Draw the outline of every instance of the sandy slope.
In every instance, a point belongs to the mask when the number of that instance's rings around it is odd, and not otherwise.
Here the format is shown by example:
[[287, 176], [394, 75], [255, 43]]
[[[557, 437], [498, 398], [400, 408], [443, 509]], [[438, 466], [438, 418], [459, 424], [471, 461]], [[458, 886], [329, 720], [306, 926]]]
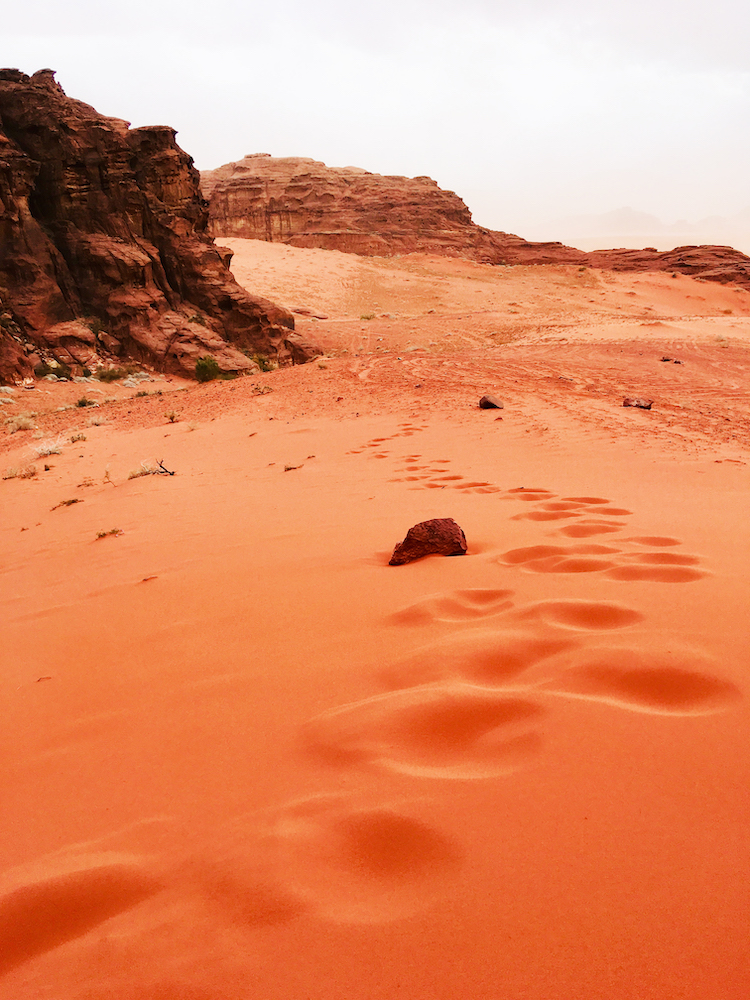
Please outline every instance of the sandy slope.
[[[88, 409], [57, 410], [79, 387], [43, 384], [2, 410], [36, 409], [38, 430], [2, 436], [0, 469], [36, 463], [36, 478], [2, 480], [2, 834], [0, 998], [38, 1000], [315, 1000], [655, 998], [739, 1000], [748, 994], [748, 637], [748, 299], [747, 293], [667, 276], [618, 277], [568, 269], [493, 269], [422, 258], [386, 262], [234, 241], [236, 273], [262, 293], [330, 318], [300, 321], [330, 352], [320, 363], [228, 384], [154, 384], [166, 394], [101, 403], [105, 423], [87, 427]], [[411, 524], [435, 516], [454, 516], [469, 539], [469, 555], [388, 568], [387, 556]], [[157, 458], [177, 474], [127, 479], [130, 471]], [[490, 389], [506, 401], [501, 413], [476, 409], [477, 395]], [[652, 396], [651, 412], [621, 407], [628, 394]], [[54, 437], [62, 453], [35, 459], [33, 449]]]

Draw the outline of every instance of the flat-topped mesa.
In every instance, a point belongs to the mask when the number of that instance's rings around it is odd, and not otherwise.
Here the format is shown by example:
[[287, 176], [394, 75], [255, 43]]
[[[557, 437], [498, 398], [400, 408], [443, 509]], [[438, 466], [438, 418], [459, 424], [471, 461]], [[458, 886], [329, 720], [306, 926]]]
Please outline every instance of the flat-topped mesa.
[[429, 177], [382, 176], [354, 167], [333, 168], [312, 159], [256, 154], [201, 174], [201, 186], [209, 204], [209, 231], [216, 237], [241, 237], [369, 255], [387, 256], [413, 252], [433, 253], [495, 264], [567, 264], [622, 271], [675, 271], [725, 283], [735, 283], [750, 288], [750, 258], [729, 247], [681, 247], [671, 251], [641, 250], [604, 250], [588, 253], [556, 242], [533, 243], [511, 234], [476, 226], [466, 205], [454, 192], [443, 190]]
[[78, 367], [94, 366], [102, 355], [147, 362], [159, 369], [193, 374], [198, 356], [213, 355], [222, 371], [252, 371], [258, 367], [249, 355], [264, 354], [284, 364], [306, 361], [318, 353], [294, 332], [294, 319], [287, 310], [247, 293], [235, 281], [207, 230], [208, 214], [192, 159], [175, 143], [175, 130], [165, 126], [130, 129], [128, 122], [100, 115], [93, 107], [67, 97], [49, 69], [31, 75], [0, 69], [0, 381], [29, 374], [36, 362], [49, 358]]
[[433, 252], [495, 263], [498, 254], [490, 233], [472, 222], [470, 210], [454, 192], [441, 189], [433, 179], [423, 176], [412, 178], [374, 174], [357, 167], [332, 168], [310, 158], [275, 158], [261, 153], [201, 174], [201, 185], [210, 207], [210, 232], [215, 236], [232, 236], [286, 243], [301, 247], [319, 247], [366, 255], [389, 255], [413, 252]]

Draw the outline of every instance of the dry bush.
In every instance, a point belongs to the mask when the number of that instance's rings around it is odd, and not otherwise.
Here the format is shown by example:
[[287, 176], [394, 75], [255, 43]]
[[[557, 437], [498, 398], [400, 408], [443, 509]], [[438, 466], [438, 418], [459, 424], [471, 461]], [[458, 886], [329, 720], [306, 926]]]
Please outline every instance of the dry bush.
[[2, 477], [3, 480], [8, 480], [17, 478], [22, 479], [27, 479], [34, 478], [37, 474], [37, 468], [33, 465], [28, 465], [23, 467], [12, 467], [6, 470]]
[[56, 439], [49, 439], [43, 442], [34, 449], [34, 453], [37, 458], [46, 457], [55, 454], [61, 454], [62, 450], [63, 440], [59, 437]]
[[138, 469], [131, 471], [128, 476], [129, 480], [145, 476], [154, 475], [158, 473], [159, 471], [158, 467], [150, 463], [143, 461]]
[[25, 431], [34, 430], [36, 427], [31, 415], [17, 415], [17, 416], [6, 418], [5, 423], [8, 427], [9, 433], [13, 434], [20, 431]]

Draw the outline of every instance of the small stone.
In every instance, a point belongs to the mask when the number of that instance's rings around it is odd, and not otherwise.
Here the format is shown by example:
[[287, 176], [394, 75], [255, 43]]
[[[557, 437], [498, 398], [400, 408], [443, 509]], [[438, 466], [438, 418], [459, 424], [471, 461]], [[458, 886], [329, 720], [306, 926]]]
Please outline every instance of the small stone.
[[417, 524], [409, 529], [403, 542], [398, 544], [395, 548], [389, 564], [393, 566], [403, 565], [432, 554], [448, 556], [465, 555], [467, 550], [466, 538], [462, 529], [452, 518], [436, 518]]
[[628, 397], [623, 400], [623, 407], [635, 407], [643, 409], [650, 410], [653, 404], [653, 400], [645, 398], [635, 397]]
[[503, 409], [504, 405], [503, 402], [493, 395], [488, 394], [483, 396], [482, 396], [478, 404], [481, 409]]

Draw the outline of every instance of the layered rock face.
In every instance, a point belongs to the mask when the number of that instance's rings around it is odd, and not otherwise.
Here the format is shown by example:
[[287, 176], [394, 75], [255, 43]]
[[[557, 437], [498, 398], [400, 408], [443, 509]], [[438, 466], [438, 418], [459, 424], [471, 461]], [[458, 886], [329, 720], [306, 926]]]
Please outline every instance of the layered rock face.
[[29, 373], [35, 361], [49, 356], [70, 365], [91, 366], [103, 355], [149, 362], [159, 369], [193, 374], [196, 358], [210, 353], [224, 371], [255, 370], [250, 354], [264, 354], [284, 364], [306, 361], [317, 352], [295, 333], [293, 315], [268, 301], [248, 295], [229, 274], [227, 252], [219, 252], [207, 232], [208, 214], [192, 159], [176, 144], [174, 130], [162, 126], [132, 129], [123, 121], [102, 116], [92, 107], [67, 97], [49, 69], [28, 76], [16, 70], [0, 70], [0, 378], [8, 379]]
[[498, 254], [491, 232], [474, 225], [468, 208], [454, 192], [443, 190], [430, 177], [409, 178], [374, 174], [355, 167], [331, 168], [320, 162], [302, 158], [275, 158], [261, 153], [201, 174], [201, 185], [210, 207], [211, 234], [283, 242], [302, 247], [318, 247], [366, 255], [389, 255], [414, 252], [446, 253], [494, 263]]
[[410, 178], [373, 174], [355, 167], [331, 168], [313, 159], [272, 157], [265, 154], [257, 154], [201, 174], [201, 185], [210, 207], [210, 230], [214, 236], [231, 236], [282, 242], [302, 247], [319, 247], [366, 255], [390, 255], [414, 252], [439, 253], [494, 264], [570, 264], [625, 271], [668, 270], [750, 288], [750, 258], [728, 247], [682, 247], [664, 253], [653, 250], [605, 250], [588, 253], [556, 243], [532, 243], [514, 235], [485, 229], [473, 223], [469, 209], [455, 193], [443, 190], [429, 177]]

